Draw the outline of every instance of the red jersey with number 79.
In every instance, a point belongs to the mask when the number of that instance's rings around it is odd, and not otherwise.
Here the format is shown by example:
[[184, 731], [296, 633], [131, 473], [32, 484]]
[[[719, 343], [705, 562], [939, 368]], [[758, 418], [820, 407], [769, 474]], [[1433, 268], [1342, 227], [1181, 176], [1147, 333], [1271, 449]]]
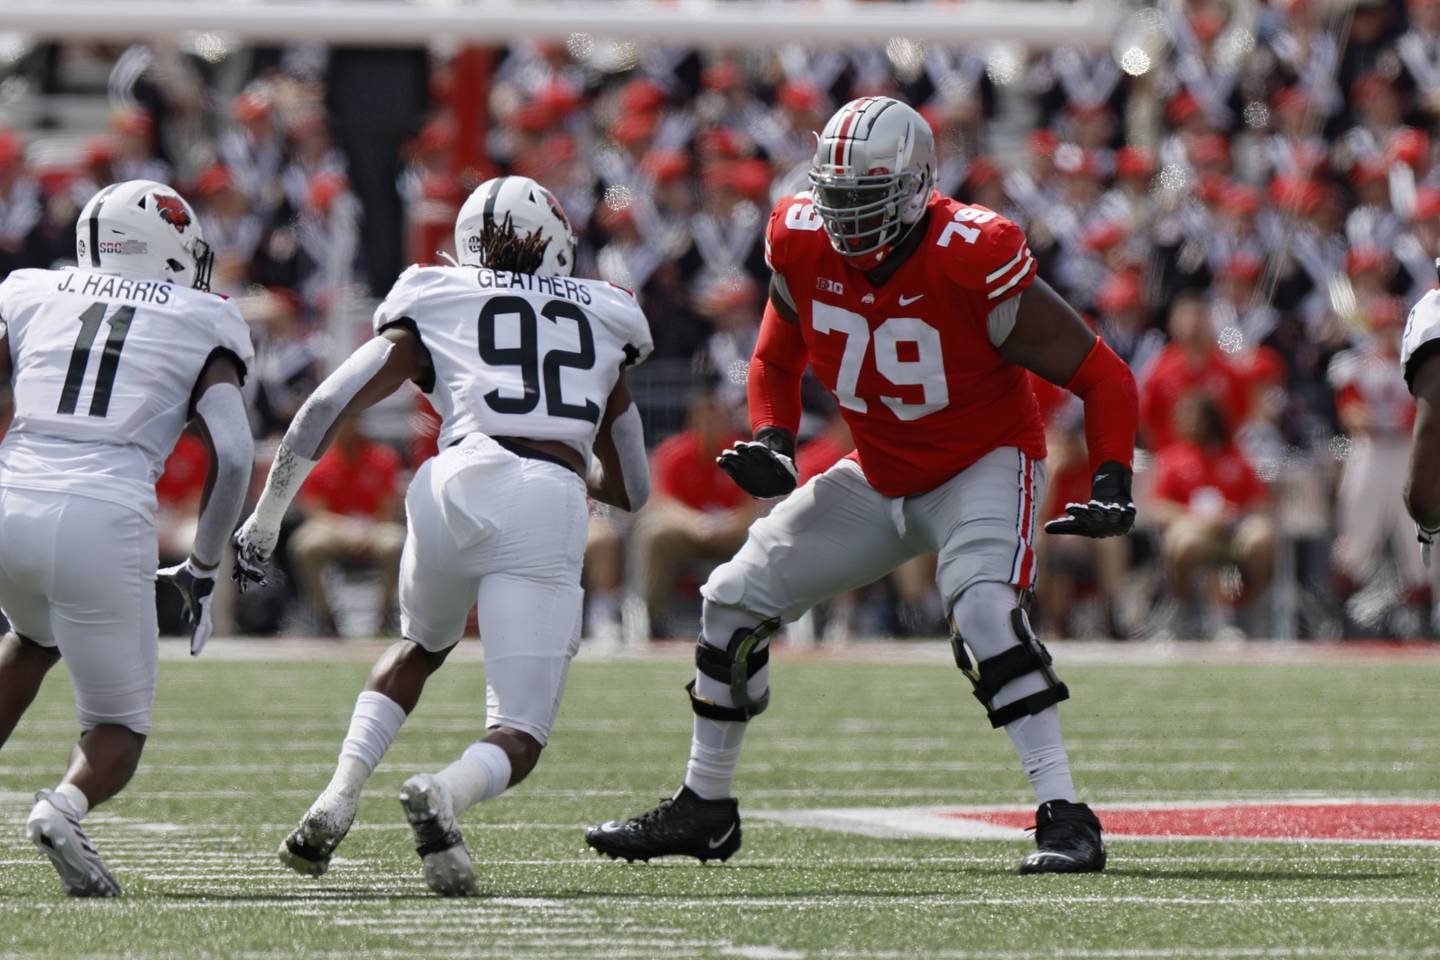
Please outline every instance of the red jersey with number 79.
[[767, 260], [783, 279], [796, 305], [812, 371], [835, 396], [854, 437], [858, 462], [871, 485], [885, 496], [905, 496], [932, 490], [998, 447], [1013, 446], [1035, 460], [1045, 457], [1044, 431], [1026, 370], [1004, 359], [990, 340], [987, 322], [991, 311], [1029, 286], [1037, 270], [1021, 228], [993, 211], [934, 194], [928, 206], [929, 217], [920, 245], [882, 286], [874, 286], [831, 247], [808, 191], [781, 200], [772, 211], [766, 232]]

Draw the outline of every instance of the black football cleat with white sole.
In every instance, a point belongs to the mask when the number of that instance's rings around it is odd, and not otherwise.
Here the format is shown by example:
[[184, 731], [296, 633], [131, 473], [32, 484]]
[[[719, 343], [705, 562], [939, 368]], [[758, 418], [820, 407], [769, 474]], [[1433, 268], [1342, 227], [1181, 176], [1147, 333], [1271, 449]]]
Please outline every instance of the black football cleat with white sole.
[[618, 859], [648, 861], [653, 858], [665, 856], [691, 856], [703, 862], [711, 860], [725, 861], [741, 846], [741, 831], [738, 804], [734, 798], [706, 800], [685, 786], [674, 797], [662, 800], [655, 809], [623, 821], [610, 821], [591, 827], [585, 834], [586, 843], [600, 853]]
[[1023, 859], [1019, 869], [1020, 874], [1100, 872], [1104, 869], [1107, 857], [1103, 842], [1101, 823], [1086, 804], [1056, 800], [1041, 804], [1036, 813], [1035, 839], [1037, 848]]

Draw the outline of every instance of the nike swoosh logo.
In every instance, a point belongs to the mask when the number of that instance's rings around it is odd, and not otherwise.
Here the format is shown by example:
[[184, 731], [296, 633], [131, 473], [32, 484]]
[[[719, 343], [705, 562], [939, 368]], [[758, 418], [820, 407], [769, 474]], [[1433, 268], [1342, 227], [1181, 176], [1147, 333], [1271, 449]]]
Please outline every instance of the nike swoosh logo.
[[906, 306], [924, 297], [924, 293], [910, 297], [901, 296], [897, 299], [900, 306]]
[[718, 838], [707, 841], [708, 847], [713, 850], [718, 848], [726, 842], [734, 832], [739, 823], [732, 823], [725, 833]]

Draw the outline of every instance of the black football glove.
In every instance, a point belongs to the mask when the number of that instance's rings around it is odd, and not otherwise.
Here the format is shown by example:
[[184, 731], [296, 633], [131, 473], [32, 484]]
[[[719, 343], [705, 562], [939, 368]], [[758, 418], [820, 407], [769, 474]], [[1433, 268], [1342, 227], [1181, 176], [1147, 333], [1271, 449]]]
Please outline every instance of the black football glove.
[[1137, 511], [1131, 497], [1132, 471], [1117, 461], [1106, 461], [1099, 466], [1092, 480], [1092, 496], [1088, 503], [1067, 503], [1066, 516], [1048, 521], [1044, 528], [1046, 533], [1101, 538], [1123, 535], [1131, 531]]
[[774, 499], [786, 496], [796, 488], [798, 475], [794, 460], [794, 437], [789, 431], [775, 427], [766, 427], [758, 431], [752, 441], [739, 441], [716, 457], [718, 466], [728, 474], [736, 484], [752, 496], [759, 499]]
[[194, 567], [188, 559], [175, 566], [158, 570], [157, 577], [175, 587], [181, 595], [184, 604], [183, 613], [184, 622], [192, 628], [190, 648], [191, 656], [198, 656], [213, 633], [211, 606], [216, 579], [213, 571], [206, 572]]

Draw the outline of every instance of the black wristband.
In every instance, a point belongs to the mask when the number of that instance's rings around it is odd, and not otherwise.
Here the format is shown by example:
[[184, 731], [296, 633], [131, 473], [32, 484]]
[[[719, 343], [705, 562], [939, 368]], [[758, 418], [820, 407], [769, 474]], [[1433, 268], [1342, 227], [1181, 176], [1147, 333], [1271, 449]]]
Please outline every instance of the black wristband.
[[754, 441], [761, 443], [773, 451], [789, 458], [793, 461], [795, 457], [795, 438], [792, 432], [784, 428], [776, 426], [767, 426], [761, 428], [754, 433]]
[[1132, 501], [1132, 471], [1121, 463], [1112, 460], [1103, 462], [1097, 469], [1092, 479], [1092, 497], [1098, 500], [1109, 502], [1128, 503]]

